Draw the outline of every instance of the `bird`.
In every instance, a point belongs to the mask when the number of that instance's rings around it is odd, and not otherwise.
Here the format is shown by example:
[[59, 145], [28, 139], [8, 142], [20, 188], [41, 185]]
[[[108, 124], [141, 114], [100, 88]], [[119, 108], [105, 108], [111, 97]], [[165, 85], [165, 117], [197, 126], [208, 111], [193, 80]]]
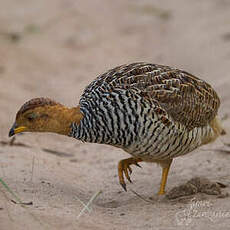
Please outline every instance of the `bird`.
[[162, 168], [161, 182], [158, 194], [161, 195], [165, 194], [165, 189], [170, 168], [173, 159], [191, 152], [200, 146], [214, 141], [219, 136], [225, 133], [217, 114], [220, 104], [220, 99], [211, 85], [186, 71], [168, 66], [143, 62], [138, 62], [115, 67], [100, 75], [85, 88], [76, 107], [69, 107], [48, 98], [34, 98], [23, 104], [17, 113], [15, 121], [9, 132], [9, 137], [22, 132], [50, 132], [68, 136], [86, 142], [105, 144], [120, 148], [132, 156], [118, 162], [118, 176], [121, 187], [127, 192], [126, 181], [132, 182], [130, 176], [132, 172], [131, 165], [140, 166], [139, 162], [150, 162], [159, 164]]

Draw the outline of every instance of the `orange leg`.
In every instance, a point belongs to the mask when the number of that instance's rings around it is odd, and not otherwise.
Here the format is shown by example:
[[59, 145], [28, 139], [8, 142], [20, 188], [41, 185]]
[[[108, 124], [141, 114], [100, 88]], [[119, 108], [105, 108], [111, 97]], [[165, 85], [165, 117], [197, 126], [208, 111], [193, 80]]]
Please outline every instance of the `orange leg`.
[[137, 159], [132, 157], [130, 158], [124, 159], [119, 162], [118, 165], [118, 171], [119, 181], [124, 190], [127, 191], [126, 186], [126, 184], [124, 180], [124, 174], [126, 178], [131, 184], [132, 182], [130, 178], [130, 176], [132, 172], [132, 170], [130, 166], [131, 165], [133, 164], [139, 167], [142, 167], [137, 163], [139, 162], [143, 161], [142, 160], [138, 158]]
[[158, 193], [158, 195], [162, 195], [165, 194], [165, 188], [167, 181], [168, 173], [170, 168], [171, 162], [172, 164], [172, 159], [168, 160], [167, 160], [160, 162], [159, 162], [162, 167], [162, 175], [160, 189]]

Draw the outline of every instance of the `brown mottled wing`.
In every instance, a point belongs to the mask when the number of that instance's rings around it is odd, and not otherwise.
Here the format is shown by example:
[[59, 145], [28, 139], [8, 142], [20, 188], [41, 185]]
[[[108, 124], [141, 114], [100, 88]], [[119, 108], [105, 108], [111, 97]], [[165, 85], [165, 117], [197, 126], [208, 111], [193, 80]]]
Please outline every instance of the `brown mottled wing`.
[[177, 70], [173, 70], [161, 75], [157, 76], [154, 84], [147, 87], [144, 94], [153, 98], [158, 101], [161, 106], [167, 111], [174, 120], [179, 122], [186, 126], [189, 130], [195, 127], [199, 127], [205, 125], [212, 120], [213, 120], [217, 113], [220, 103], [219, 99], [216, 93], [209, 84], [188, 73], [184, 71]]
[[141, 96], [145, 97], [153, 101], [157, 101], [161, 108], [165, 110], [172, 118], [173, 120], [181, 123], [186, 126], [189, 130], [195, 127], [204, 126], [216, 116], [220, 103], [218, 96], [211, 86], [202, 80], [184, 71], [166, 66], [144, 63], [134, 63], [132, 64], [119, 66], [101, 75], [86, 88], [84, 94], [90, 93], [94, 88], [108, 89], [112, 90], [116, 88], [131, 89], [138, 89]]

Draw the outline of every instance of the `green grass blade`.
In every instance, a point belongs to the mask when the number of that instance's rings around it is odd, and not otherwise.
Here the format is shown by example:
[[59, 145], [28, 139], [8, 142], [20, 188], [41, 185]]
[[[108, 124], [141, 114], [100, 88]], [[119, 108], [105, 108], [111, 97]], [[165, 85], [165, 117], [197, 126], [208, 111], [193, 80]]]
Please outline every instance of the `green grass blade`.
[[20, 203], [22, 203], [21, 199], [16, 195], [4, 181], [1, 177], [0, 180], [0, 182], [5, 188], [15, 199], [16, 200]]

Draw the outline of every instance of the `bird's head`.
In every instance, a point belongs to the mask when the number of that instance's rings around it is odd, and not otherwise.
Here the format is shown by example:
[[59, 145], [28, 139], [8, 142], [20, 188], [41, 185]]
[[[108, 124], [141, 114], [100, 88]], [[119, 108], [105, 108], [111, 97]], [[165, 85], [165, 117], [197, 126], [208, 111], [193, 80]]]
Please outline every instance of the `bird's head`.
[[9, 132], [9, 136], [12, 136], [18, 133], [25, 132], [52, 132], [65, 135], [69, 135], [72, 122], [79, 123], [83, 116], [80, 111], [79, 107], [72, 108], [68, 108], [59, 103], [47, 98], [36, 98], [32, 99], [24, 104], [22, 106], [17, 113], [15, 122]]

